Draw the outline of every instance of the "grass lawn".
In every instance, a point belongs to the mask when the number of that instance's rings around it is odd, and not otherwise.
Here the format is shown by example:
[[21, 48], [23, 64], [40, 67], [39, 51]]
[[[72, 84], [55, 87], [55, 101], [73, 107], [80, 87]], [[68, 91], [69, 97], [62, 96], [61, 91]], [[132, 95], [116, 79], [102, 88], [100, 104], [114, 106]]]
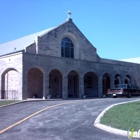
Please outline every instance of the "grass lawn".
[[0, 102], [0, 106], [6, 105], [12, 103], [19, 102], [15, 100], [3, 100], [1, 101]]
[[119, 105], [115, 106], [107, 111], [101, 119], [100, 123], [116, 128], [124, 130], [127, 130], [131, 128], [134, 128], [135, 131], [138, 131], [140, 128], [140, 101], [136, 101], [136, 102], [129, 103], [121, 105]]

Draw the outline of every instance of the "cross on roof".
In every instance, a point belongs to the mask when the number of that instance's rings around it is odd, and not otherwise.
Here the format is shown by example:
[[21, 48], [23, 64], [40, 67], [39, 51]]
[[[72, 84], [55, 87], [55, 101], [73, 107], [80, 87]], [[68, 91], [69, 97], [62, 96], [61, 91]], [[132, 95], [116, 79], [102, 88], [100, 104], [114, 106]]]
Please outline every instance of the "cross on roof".
[[71, 19], [71, 14], [73, 14], [69, 11], [67, 13], [68, 15], [68, 19]]

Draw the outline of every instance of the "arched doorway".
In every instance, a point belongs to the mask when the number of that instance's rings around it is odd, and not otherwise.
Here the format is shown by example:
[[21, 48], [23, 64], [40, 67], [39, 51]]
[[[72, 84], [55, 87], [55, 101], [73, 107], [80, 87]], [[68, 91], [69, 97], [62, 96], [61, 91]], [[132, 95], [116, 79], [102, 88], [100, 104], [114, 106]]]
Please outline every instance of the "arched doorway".
[[131, 84], [131, 76], [130, 75], [126, 75], [124, 79], [124, 83], [127, 84]]
[[105, 73], [103, 76], [102, 80], [103, 94], [107, 94], [107, 91], [110, 87], [110, 78], [109, 74]]
[[114, 85], [121, 84], [122, 78], [120, 74], [116, 74], [114, 78]]
[[55, 69], [51, 71], [49, 75], [49, 93], [51, 96], [51, 98], [62, 98], [62, 74], [57, 70]]
[[1, 98], [4, 99], [18, 99], [19, 83], [19, 75], [18, 71], [13, 68], [11, 68], [6, 70], [5, 69], [5, 73], [4, 71], [2, 75], [1, 88]]
[[96, 74], [92, 72], [89, 72], [85, 74], [84, 77], [84, 94], [88, 97], [98, 97], [98, 78]]
[[71, 71], [68, 75], [68, 98], [78, 98], [79, 97], [79, 93], [78, 89], [79, 85], [78, 87], [79, 83], [79, 78], [78, 74], [74, 71]]
[[31, 68], [28, 72], [28, 98], [43, 98], [43, 74], [41, 70], [37, 68]]

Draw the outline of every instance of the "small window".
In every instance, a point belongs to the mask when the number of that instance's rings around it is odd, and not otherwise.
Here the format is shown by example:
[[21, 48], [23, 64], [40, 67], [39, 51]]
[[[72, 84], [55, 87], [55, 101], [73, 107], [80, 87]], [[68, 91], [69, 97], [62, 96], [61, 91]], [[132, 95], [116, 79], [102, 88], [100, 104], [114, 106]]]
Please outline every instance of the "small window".
[[65, 39], [64, 37], [61, 43], [61, 56], [64, 57], [70, 58], [74, 58], [74, 47], [72, 42], [69, 38], [65, 37]]

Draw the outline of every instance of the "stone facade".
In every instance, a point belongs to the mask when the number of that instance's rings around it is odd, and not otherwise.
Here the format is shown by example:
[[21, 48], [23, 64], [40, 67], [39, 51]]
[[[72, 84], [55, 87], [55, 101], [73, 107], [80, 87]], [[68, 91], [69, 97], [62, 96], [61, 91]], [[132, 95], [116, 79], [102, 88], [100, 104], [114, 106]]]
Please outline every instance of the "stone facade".
[[1, 84], [0, 88], [1, 92], [0, 97], [2, 99], [22, 99], [22, 82], [23, 74], [22, 76], [23, 71], [22, 73], [23, 63], [23, 57], [22, 59], [23, 54], [20, 52], [18, 53], [16, 53], [3, 56], [0, 57], [0, 66], [1, 64], [0, 71], [1, 78], [0, 82]]
[[[65, 99], [70, 98], [82, 98], [84, 94], [90, 97], [101, 97], [107, 93], [107, 89], [119, 83], [127, 83], [136, 84], [140, 87], [140, 79], [139, 75], [140, 65], [138, 64], [131, 63], [100, 58], [96, 52], [96, 48], [91, 44], [76, 26], [70, 18], [69, 20], [57, 27], [53, 28], [48, 32], [35, 37], [34, 42], [30, 44], [23, 49], [19, 52], [15, 52], [10, 54], [4, 55], [0, 57], [0, 62], [1, 66], [0, 70], [1, 80], [1, 90], [0, 99], [16, 99], [39, 98], [46, 98], [50, 96], [53, 98], [61, 98]], [[72, 42], [74, 46], [74, 58], [61, 57], [61, 51], [62, 39], [66, 37], [69, 38]]]

